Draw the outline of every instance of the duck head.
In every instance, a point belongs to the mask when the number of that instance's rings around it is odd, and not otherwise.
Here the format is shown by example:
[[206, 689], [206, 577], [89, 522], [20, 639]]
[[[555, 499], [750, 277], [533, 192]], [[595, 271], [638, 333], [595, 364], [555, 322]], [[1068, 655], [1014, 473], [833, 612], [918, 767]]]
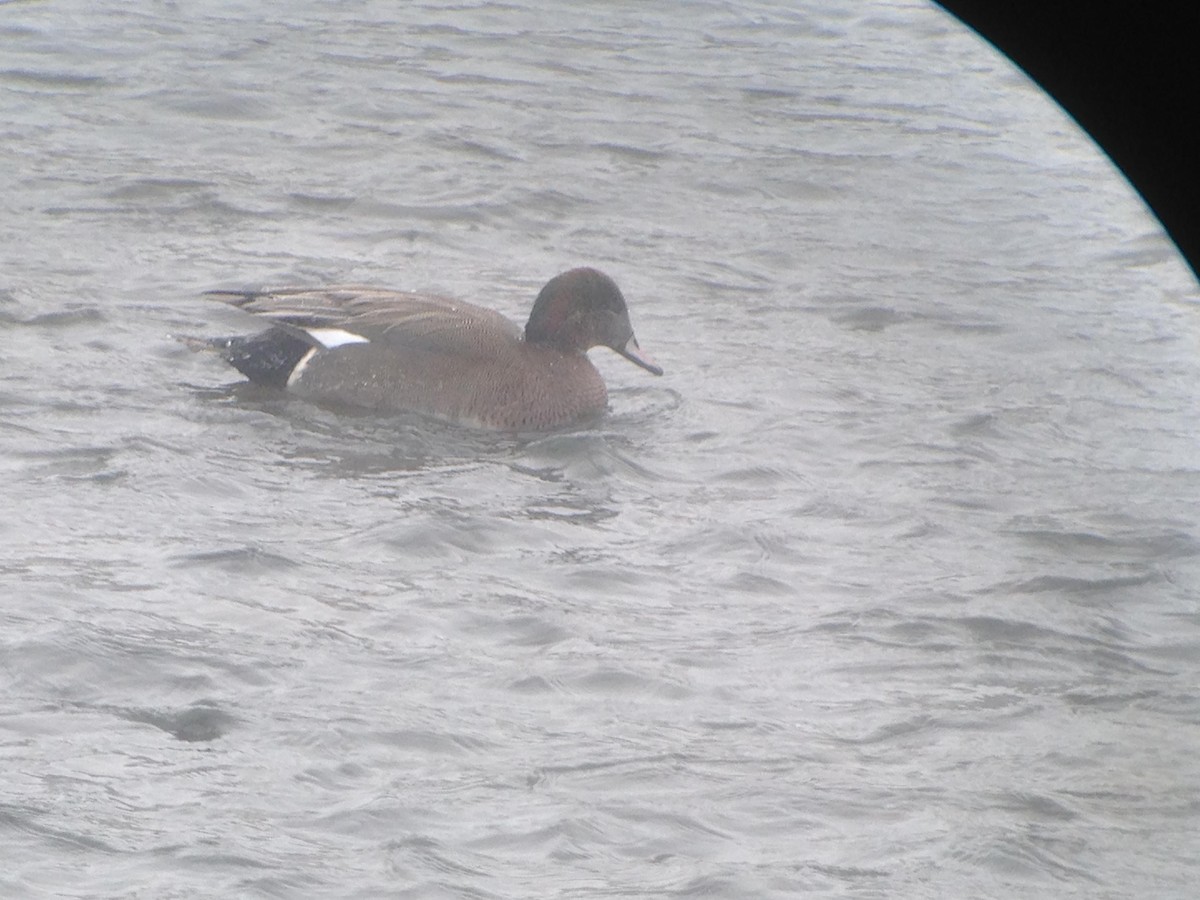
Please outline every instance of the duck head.
[[662, 375], [663, 371], [639, 346], [630, 323], [625, 299], [613, 279], [596, 269], [584, 267], [570, 270], [554, 277], [543, 287], [536, 300], [525, 328], [526, 341], [554, 347], [565, 352], [584, 352], [594, 346], [606, 346], [655, 375]]

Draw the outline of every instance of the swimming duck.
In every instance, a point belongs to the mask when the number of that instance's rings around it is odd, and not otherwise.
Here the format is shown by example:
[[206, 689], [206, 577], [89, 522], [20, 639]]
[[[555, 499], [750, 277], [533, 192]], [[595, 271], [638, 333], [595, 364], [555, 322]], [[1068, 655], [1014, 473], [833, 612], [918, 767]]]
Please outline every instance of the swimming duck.
[[607, 408], [607, 391], [602, 377], [585, 353], [590, 347], [605, 346], [657, 376], [663, 371], [639, 346], [631, 327], [624, 298], [613, 279], [593, 268], [576, 268], [553, 277], [538, 294], [524, 330], [498, 312], [476, 305], [437, 296], [363, 287], [210, 292], [210, 296], [267, 320], [273, 327], [254, 335], [205, 341], [252, 382], [282, 388], [311, 400], [390, 412], [409, 411], [468, 426], [513, 431], [549, 429], [593, 417]]

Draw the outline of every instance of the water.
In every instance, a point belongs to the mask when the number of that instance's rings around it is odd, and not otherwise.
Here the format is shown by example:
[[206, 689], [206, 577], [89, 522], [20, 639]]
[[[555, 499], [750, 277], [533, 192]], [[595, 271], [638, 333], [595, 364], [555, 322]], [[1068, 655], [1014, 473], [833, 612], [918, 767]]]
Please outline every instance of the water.
[[[1, 848], [3, 897], [1189, 897], [1200, 871], [1200, 699], [1197, 289], [1179, 257], [1123, 179], [1064, 115], [990, 49], [932, 6], [909, 2], [841, 3], [443, 4], [87, 4], [0, 5], [0, 491]], [[611, 413], [595, 426], [537, 437], [482, 436], [413, 419], [340, 414], [239, 385], [236, 373], [177, 344], [172, 334], [235, 334], [249, 323], [199, 296], [205, 288], [347, 281], [443, 291], [499, 308], [520, 320], [548, 276], [581, 263], [601, 266], [622, 284], [640, 340], [668, 372], [656, 380], [604, 350], [593, 351], [610, 384]]]

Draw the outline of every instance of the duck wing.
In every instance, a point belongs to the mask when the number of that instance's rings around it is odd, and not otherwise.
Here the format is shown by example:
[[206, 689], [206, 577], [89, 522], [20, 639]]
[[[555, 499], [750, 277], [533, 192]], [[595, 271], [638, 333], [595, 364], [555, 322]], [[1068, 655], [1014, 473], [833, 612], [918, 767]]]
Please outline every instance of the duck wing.
[[262, 291], [211, 291], [208, 295], [296, 333], [307, 341], [327, 347], [366, 342], [438, 352], [476, 354], [485, 353], [499, 342], [505, 344], [522, 339], [522, 331], [513, 321], [493, 310], [441, 296], [358, 286], [343, 286], [315, 289], [302, 288]]

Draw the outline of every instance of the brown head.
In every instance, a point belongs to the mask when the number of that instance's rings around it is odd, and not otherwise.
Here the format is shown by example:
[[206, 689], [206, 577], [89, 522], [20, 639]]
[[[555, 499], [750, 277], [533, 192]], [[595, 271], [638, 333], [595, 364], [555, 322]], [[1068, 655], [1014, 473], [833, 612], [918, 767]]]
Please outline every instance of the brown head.
[[550, 346], [565, 352], [583, 352], [595, 346], [606, 346], [655, 375], [661, 375], [664, 371], [645, 354], [641, 352], [631, 326], [625, 301], [618, 287], [610, 277], [593, 268], [576, 268], [556, 276], [545, 285], [537, 297], [525, 329], [525, 337], [528, 342]]

